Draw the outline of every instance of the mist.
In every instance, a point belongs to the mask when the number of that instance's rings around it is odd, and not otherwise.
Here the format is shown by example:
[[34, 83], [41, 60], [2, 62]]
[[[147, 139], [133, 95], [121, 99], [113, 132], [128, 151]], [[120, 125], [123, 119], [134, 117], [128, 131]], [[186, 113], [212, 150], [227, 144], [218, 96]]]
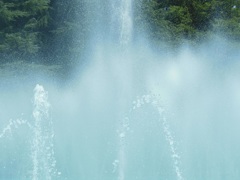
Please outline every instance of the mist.
[[[85, 64], [80, 63], [77, 67], [73, 68], [69, 79], [63, 81], [49, 69], [41, 67], [34, 69], [27, 67], [23, 70], [16, 66], [14, 70], [6, 66], [1, 67], [1, 72], [7, 72], [1, 77], [0, 88], [0, 145], [1, 149], [0, 162], [0, 179], [56, 179], [111, 180], [115, 179], [122, 180], [189, 179], [193, 180], [212, 179], [239, 179], [240, 175], [239, 167], [240, 163], [240, 146], [237, 142], [240, 137], [238, 128], [240, 124], [240, 65], [239, 61], [240, 53], [232, 49], [231, 42], [219, 36], [214, 36], [208, 41], [193, 47], [189, 44], [185, 44], [176, 51], [159, 52], [151, 47], [151, 40], [143, 38], [138, 41], [133, 41], [134, 29], [132, 22], [131, 0], [122, 0], [113, 18], [119, 18], [117, 22], [108, 28], [110, 37], [105, 38], [106, 32], [93, 33], [89, 41], [90, 46], [88, 50]], [[100, 23], [100, 29], [106, 30], [105, 26]]]

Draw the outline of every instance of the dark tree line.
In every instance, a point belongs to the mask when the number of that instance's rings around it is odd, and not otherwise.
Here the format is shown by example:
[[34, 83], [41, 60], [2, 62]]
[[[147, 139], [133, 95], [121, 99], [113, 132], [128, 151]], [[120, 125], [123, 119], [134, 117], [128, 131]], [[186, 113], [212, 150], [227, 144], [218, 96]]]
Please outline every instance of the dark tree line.
[[0, 52], [11, 53], [16, 54], [20, 52], [24, 55], [25, 54], [33, 54], [39, 51], [41, 45], [38, 44], [40, 36], [44, 36], [44, 33], [47, 32], [48, 26], [50, 20], [49, 11], [49, 0], [29, 0], [25, 1], [21, 0], [17, 1], [11, 0], [6, 1], [0, 1]]
[[58, 63], [65, 59], [70, 59], [72, 55], [78, 55], [82, 53], [86, 42], [88, 25], [85, 17], [86, 13], [85, 11], [84, 2], [80, 0], [4, 0], [0, 0], [0, 61], [9, 60], [17, 57], [25, 60], [34, 61], [34, 59], [39, 59], [45, 63]]
[[136, 22], [137, 27], [139, 32], [147, 30], [148, 37], [157, 42], [159, 41], [163, 41], [168, 43], [177, 45], [184, 40], [188, 40], [197, 43], [206, 40], [207, 37], [212, 34], [218, 34], [232, 40], [240, 40], [240, 0], [142, 0], [140, 4], [136, 8], [138, 15]]
[[[82, 57], [87, 47], [89, 37], [93, 30], [93, 27], [98, 28], [96, 17], [102, 17], [107, 10], [106, 6], [108, 1], [101, 2], [94, 0], [0, 0], [0, 62], [16, 57], [32, 61], [32, 59], [39, 59], [45, 63], [71, 63], [70, 59]], [[165, 42], [176, 46], [184, 40], [191, 41], [197, 43], [204, 40], [212, 33], [217, 33], [222, 34], [230, 39], [240, 41], [240, 0], [134, 0], [134, 21], [136, 34], [140, 35], [145, 34], [156, 43], [161, 42]]]

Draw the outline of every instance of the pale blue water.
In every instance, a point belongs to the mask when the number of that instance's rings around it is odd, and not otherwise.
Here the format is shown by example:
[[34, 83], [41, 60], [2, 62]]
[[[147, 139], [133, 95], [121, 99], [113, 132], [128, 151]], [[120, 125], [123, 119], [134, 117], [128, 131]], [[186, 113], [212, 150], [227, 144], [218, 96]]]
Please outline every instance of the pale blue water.
[[[211, 180], [240, 180], [240, 146], [238, 142], [240, 138], [239, 128], [240, 124], [240, 64], [237, 60], [238, 53], [234, 54], [235, 61], [228, 61], [227, 56], [213, 55], [214, 48], [220, 46], [218, 41], [217, 45], [213, 42], [208, 44], [199, 51], [192, 51], [186, 48], [173, 55], [162, 55], [148, 48], [148, 43], [137, 44], [132, 41], [134, 34], [134, 26], [132, 21], [134, 0], [110, 0], [108, 9], [110, 13], [109, 22], [109, 36], [107, 40], [102, 39], [94, 32], [91, 38], [92, 44], [89, 62], [84, 68], [76, 72], [70, 83], [63, 84], [56, 83], [54, 79], [38, 76], [31, 71], [27, 79], [23, 80], [20, 76], [14, 78], [8, 83], [1, 83], [0, 92], [0, 179], [7, 180], [46, 180], [50, 179], [87, 180]], [[222, 49], [229, 49], [224, 43]]]

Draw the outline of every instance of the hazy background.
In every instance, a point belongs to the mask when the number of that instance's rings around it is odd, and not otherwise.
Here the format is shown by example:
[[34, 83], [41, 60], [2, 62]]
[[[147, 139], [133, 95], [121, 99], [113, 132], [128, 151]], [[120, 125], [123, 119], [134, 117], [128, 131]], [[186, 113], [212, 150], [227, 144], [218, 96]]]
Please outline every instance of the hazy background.
[[[238, 31], [239, 11], [238, 1], [161, 1], [104, 1], [51, 1], [41, 0], [37, 6], [35, 1], [23, 1], [18, 3], [11, 1], [0, 1], [2, 13], [0, 19], [1, 56], [0, 73], [0, 134], [12, 119], [22, 118], [33, 124], [35, 120], [33, 116], [34, 87], [40, 83], [48, 93], [48, 100], [51, 105], [49, 113], [53, 123], [56, 167], [61, 174], [58, 179], [81, 179], [85, 180], [104, 179], [143, 179], [181, 179], [176, 173], [176, 166], [180, 169], [183, 179], [199, 180], [206, 179], [239, 179], [240, 149], [239, 140], [240, 74]], [[30, 155], [32, 133], [26, 124], [15, 128], [0, 139], [0, 179], [31, 179], [32, 163]], [[166, 113], [166, 117], [173, 144], [167, 138], [162, 121], [162, 117], [153, 105], [144, 101], [142, 106], [133, 110], [134, 102], [140, 100], [143, 95], [156, 95]], [[125, 130], [124, 147], [121, 143], [122, 120], [127, 117], [129, 130]], [[175, 165], [171, 146], [179, 157], [179, 164]], [[123, 2], [132, 3], [131, 8], [120, 9]], [[125, 31], [122, 22], [128, 22]], [[126, 12], [125, 21], [121, 12]]]

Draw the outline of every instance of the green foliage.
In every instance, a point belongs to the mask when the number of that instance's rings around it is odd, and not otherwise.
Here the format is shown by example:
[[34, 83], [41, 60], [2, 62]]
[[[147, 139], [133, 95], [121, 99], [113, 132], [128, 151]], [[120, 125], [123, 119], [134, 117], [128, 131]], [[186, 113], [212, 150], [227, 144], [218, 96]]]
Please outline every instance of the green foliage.
[[[112, 12], [109, 12], [110, 1], [88, 0], [0, 0], [0, 54], [2, 58], [3, 55], [28, 56], [40, 56], [54, 63], [60, 61], [65, 64], [74, 64], [70, 59], [82, 57], [86, 51], [88, 42], [90, 35], [95, 35], [97, 31], [104, 32], [98, 35], [98, 39], [103, 39], [108, 36], [109, 28], [109, 17]], [[177, 47], [186, 41], [193, 43], [198, 43], [205, 40], [210, 33], [214, 34], [218, 33], [236, 41], [240, 41], [240, 0], [134, 0], [134, 30], [138, 36], [146, 36], [154, 42], [154, 45], [158, 46], [163, 42], [168, 46]], [[102, 28], [102, 24], [107, 25]]]
[[8, 53], [14, 54], [20, 56], [24, 56], [37, 53], [41, 47], [41, 40], [40, 31], [47, 27], [49, 22], [49, 16], [48, 12], [49, 8], [49, 0], [28, 0], [24, 1], [24, 0], [19, 1], [9, 0], [1, 0], [0, 3], [0, 53], [10, 54]]
[[[51, 20], [50, 27], [48, 33], [43, 33], [47, 35], [45, 39], [45, 44], [47, 49], [42, 49], [42, 52], [46, 55], [47, 52], [49, 52], [48, 57], [54, 55], [58, 62], [63, 64], [66, 66], [73, 66], [74, 64], [73, 59], [79, 58], [83, 53], [86, 48], [86, 39], [88, 38], [89, 26], [86, 9], [86, 2], [83, 0], [52, 0], [50, 4], [50, 14]], [[51, 49], [51, 51], [48, 50]]]
[[190, 13], [188, 11], [187, 7], [175, 6], [170, 6], [168, 10], [167, 12], [166, 10], [165, 20], [169, 21], [171, 24], [173, 31], [172, 33], [176, 34], [177, 37], [184, 38], [184, 37], [187, 38], [191, 37], [194, 31], [194, 30], [191, 25], [192, 25], [192, 21]]
[[218, 16], [217, 14], [216, 17], [213, 22], [213, 31], [219, 33], [232, 40], [239, 41], [240, 39], [240, 1], [234, 0], [222, 1], [224, 0], [214, 1], [214, 8], [219, 10]]
[[37, 34], [35, 33], [31, 33], [24, 32], [20, 33], [14, 33], [6, 34], [5, 39], [6, 43], [6, 47], [5, 47], [8, 51], [13, 53], [22, 52], [24, 55], [30, 53], [35, 53], [37, 52], [39, 48], [36, 44], [37, 44]]
[[177, 46], [186, 40], [194, 43], [205, 40], [209, 34], [214, 33], [218, 33], [232, 39], [240, 40], [240, 0], [160, 0], [140, 0], [141, 3], [137, 3], [135, 13], [136, 11], [135, 23], [137, 27], [139, 34], [143, 34], [142, 31], [146, 30], [149, 38], [156, 42], [162, 42]]
[[187, 7], [191, 15], [192, 23], [193, 28], [200, 31], [205, 31], [209, 30], [212, 18], [213, 18], [212, 9], [212, 4], [208, 1], [197, 1], [195, 0]]
[[157, 42], [163, 42], [175, 45], [181, 42], [183, 38], [190, 39], [193, 37], [195, 30], [192, 25], [192, 19], [187, 7], [178, 5], [180, 2], [176, 3], [175, 1], [174, 5], [169, 4], [163, 1], [160, 2], [156, 0], [150, 1], [143, 1], [141, 5], [138, 8], [136, 12], [140, 14], [135, 19], [135, 23], [138, 29], [142, 30], [146, 29], [148, 34], [149, 38]]

